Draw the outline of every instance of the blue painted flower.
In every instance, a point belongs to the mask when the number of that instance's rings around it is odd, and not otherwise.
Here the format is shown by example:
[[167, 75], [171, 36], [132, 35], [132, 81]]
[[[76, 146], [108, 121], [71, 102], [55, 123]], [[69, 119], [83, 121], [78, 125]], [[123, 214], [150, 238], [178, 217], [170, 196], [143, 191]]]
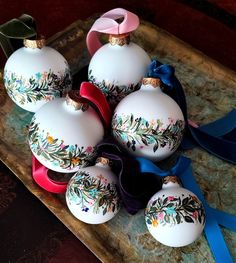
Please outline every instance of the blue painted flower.
[[81, 211], [88, 212], [89, 208], [85, 206], [81, 209], [83, 210]]
[[125, 133], [121, 133], [121, 135], [120, 135], [123, 141], [124, 139], [124, 141], [128, 140], [127, 134]]
[[16, 80], [16, 83], [19, 83], [17, 84], [22, 85], [22, 81], [23, 80], [20, 79]]
[[155, 143], [155, 140], [153, 136], [148, 136], [147, 141], [148, 141], [148, 145], [149, 144]]
[[17, 89], [20, 93], [25, 92], [25, 87], [21, 84]]
[[70, 145], [69, 148], [70, 153], [71, 152], [75, 150], [75, 146], [74, 145]]
[[170, 215], [174, 215], [172, 216], [176, 215], [176, 212], [174, 207], [167, 207], [166, 212], [166, 214]]
[[95, 198], [98, 192], [99, 191], [95, 188], [91, 190], [90, 191], [90, 195], [94, 198]]
[[36, 78], [39, 80], [41, 78], [42, 74], [39, 72], [35, 74]]

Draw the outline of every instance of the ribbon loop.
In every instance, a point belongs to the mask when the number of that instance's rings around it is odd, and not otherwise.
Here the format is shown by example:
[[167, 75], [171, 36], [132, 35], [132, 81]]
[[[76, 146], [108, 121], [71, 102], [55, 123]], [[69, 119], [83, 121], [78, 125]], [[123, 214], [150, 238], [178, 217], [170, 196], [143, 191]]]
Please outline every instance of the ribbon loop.
[[[94, 54], [102, 45], [99, 39], [99, 33], [115, 34], [115, 35], [128, 33], [133, 31], [136, 30], [139, 25], [139, 20], [138, 16], [122, 8], [117, 8], [109, 11], [104, 14], [94, 22], [94, 23], [87, 35], [86, 39], [87, 47], [91, 56], [95, 55]], [[122, 22], [120, 23], [115, 20], [120, 19], [120, 18], [124, 18]]]
[[18, 40], [21, 40], [25, 38], [29, 38], [37, 36], [36, 35], [36, 24], [34, 18], [26, 14], [22, 14], [19, 18], [15, 18], [5, 23], [0, 26], [0, 44], [6, 57], [8, 58], [16, 49], [20, 48], [23, 44], [23, 42]]
[[181, 84], [174, 74], [174, 70], [168, 65], [164, 65], [155, 59], [150, 66], [149, 73], [149, 77], [157, 77], [161, 79], [163, 83], [170, 87], [174, 87], [173, 92], [169, 94], [179, 105], [183, 113], [186, 123], [186, 133], [182, 145], [182, 149], [190, 149], [198, 145], [207, 151], [222, 159], [232, 163], [236, 164], [236, 109], [233, 110], [224, 117], [206, 125], [201, 126], [191, 125], [191, 122], [188, 122], [186, 101], [185, 94], [183, 88]]
[[174, 73], [175, 71], [173, 67], [169, 65], [162, 65], [158, 62], [155, 60], [153, 60], [149, 66], [148, 71], [148, 77], [158, 78], [166, 85], [171, 88], [173, 88], [173, 84]]

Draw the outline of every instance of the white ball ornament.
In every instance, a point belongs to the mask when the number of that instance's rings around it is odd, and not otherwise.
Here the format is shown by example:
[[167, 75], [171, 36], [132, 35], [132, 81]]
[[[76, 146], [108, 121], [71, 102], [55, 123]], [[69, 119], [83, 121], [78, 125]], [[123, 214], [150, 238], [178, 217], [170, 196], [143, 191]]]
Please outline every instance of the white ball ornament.
[[84, 167], [90, 165], [95, 159], [97, 154], [96, 145], [104, 138], [104, 128], [100, 118], [94, 109], [89, 105], [87, 100], [80, 97], [78, 90], [71, 90], [68, 94], [66, 98], [57, 98], [49, 102], [43, 106], [35, 113], [29, 126], [28, 140], [31, 151], [41, 164], [54, 171], [64, 173], [69, 173], [76, 172], [79, 167]]
[[176, 176], [169, 176], [164, 179], [163, 188], [153, 196], [148, 203], [145, 213], [145, 219], [148, 230], [155, 239], [166, 246], [175, 247], [180, 247], [188, 245], [195, 241], [201, 234], [204, 228], [205, 222], [205, 211], [201, 201], [197, 197], [197, 196], [190, 191], [181, 187]]
[[102, 91], [106, 97], [109, 104], [113, 107], [122, 99], [127, 95], [135, 90], [139, 89], [140, 85], [139, 83], [144, 75], [147, 73], [148, 66], [151, 61], [149, 57], [145, 51], [135, 43], [130, 42], [130, 38], [129, 34], [123, 34], [121, 35], [110, 35], [109, 39], [109, 43], [104, 45], [99, 49], [96, 52], [93, 56], [90, 62], [88, 72], [88, 79]]
[[115, 139], [132, 155], [146, 158], [156, 162], [164, 159], [171, 155], [177, 149], [181, 142], [185, 125], [183, 115], [181, 110], [177, 103], [169, 96], [162, 92], [160, 85], [161, 83], [160, 79], [154, 78], [143, 78], [141, 89], [132, 93], [127, 96], [119, 103], [115, 109], [112, 121], [112, 133]]
[[72, 87], [72, 80], [68, 64], [64, 57], [59, 52], [52, 48], [45, 45], [45, 40], [44, 38], [36, 40], [24, 39], [24, 47], [17, 50], [10, 56], [6, 63], [4, 70], [4, 84], [10, 98], [20, 107], [28, 111], [35, 112], [43, 105], [47, 102], [55, 98], [64, 96]]
[[99, 224], [104, 223], [111, 219], [118, 213], [120, 206], [120, 200], [118, 192], [116, 187], [117, 183], [117, 178], [111, 170], [109, 164], [109, 160], [106, 158], [98, 158], [97, 163], [93, 166], [88, 167], [79, 169], [77, 173], [72, 177], [68, 184], [66, 194], [66, 199], [67, 205], [72, 214], [78, 219], [86, 223], [93, 224]]

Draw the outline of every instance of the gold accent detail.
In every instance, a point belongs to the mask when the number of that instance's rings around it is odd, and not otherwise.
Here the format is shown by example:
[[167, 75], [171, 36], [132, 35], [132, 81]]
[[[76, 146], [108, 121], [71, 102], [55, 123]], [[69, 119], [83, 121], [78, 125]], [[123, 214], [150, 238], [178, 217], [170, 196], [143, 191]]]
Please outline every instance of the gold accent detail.
[[46, 42], [45, 38], [42, 37], [41, 39], [32, 40], [30, 39], [24, 39], [24, 45], [26, 48], [30, 48], [34, 49], [38, 48], [39, 49], [43, 48], [45, 46]]
[[109, 165], [110, 164], [110, 160], [107, 158], [103, 157], [99, 157], [96, 159], [96, 163], [101, 163], [103, 165]]
[[113, 35], [109, 35], [109, 40], [110, 44], [114, 46], [115, 45], [117, 45], [122, 46], [126, 44], [128, 45], [130, 42], [130, 35], [126, 33], [126, 34]]
[[163, 184], [166, 184], [170, 182], [173, 183], [178, 183], [180, 186], [181, 184], [180, 180], [177, 176], [173, 175], [171, 176], [167, 176], [163, 178]]
[[82, 98], [80, 95], [80, 94], [79, 90], [71, 90], [67, 93], [66, 97], [66, 101], [67, 105], [73, 106], [75, 110], [79, 110], [86, 111], [88, 109], [89, 105], [86, 99]]
[[158, 78], [143, 78], [142, 83], [144, 85], [152, 85], [154, 88], [159, 87], [160, 87], [161, 83], [161, 80]]

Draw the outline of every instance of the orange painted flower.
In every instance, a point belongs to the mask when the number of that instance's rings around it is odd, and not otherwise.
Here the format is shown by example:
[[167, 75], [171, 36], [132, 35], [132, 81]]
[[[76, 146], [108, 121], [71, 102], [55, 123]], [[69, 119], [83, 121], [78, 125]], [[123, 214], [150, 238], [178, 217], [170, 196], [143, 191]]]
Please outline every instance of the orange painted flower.
[[101, 174], [96, 177], [102, 181], [104, 178], [102, 174]]
[[197, 197], [195, 196], [191, 196], [192, 200], [198, 203], [199, 203], [199, 201]]
[[72, 158], [71, 161], [72, 164], [75, 165], [79, 164], [81, 161], [81, 159], [77, 157], [76, 158]]
[[158, 222], [157, 219], [153, 219], [152, 222], [153, 227], [157, 227], [158, 226]]
[[54, 138], [52, 136], [48, 136], [47, 139], [48, 143], [51, 144], [54, 142]]

